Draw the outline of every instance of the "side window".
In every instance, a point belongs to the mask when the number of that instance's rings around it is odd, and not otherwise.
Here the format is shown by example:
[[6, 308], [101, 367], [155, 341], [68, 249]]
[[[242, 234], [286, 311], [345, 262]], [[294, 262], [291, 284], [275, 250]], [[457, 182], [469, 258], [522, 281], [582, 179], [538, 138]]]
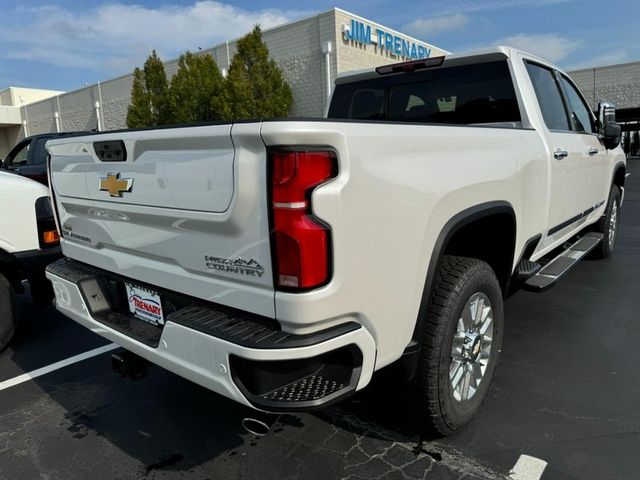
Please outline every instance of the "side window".
[[29, 149], [30, 147], [30, 143], [27, 143], [17, 150], [11, 153], [7, 159], [7, 166], [12, 167], [21, 167], [26, 166], [27, 162]]
[[550, 130], [571, 130], [563, 100], [556, 80], [552, 71], [544, 67], [527, 62], [525, 64], [532, 82], [545, 123]]
[[561, 76], [561, 82], [563, 87], [571, 110], [570, 115], [572, 125], [572, 129], [578, 132], [590, 133], [594, 133], [593, 123], [593, 119], [582, 97], [572, 84], [563, 76]]

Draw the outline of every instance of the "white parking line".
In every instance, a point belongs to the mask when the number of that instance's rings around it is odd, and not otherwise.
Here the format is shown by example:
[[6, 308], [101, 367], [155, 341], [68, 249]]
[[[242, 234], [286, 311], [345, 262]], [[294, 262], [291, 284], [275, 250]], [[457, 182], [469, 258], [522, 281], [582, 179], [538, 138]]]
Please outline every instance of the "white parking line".
[[539, 480], [541, 477], [547, 465], [547, 462], [538, 458], [526, 455], [521, 455], [509, 474], [509, 478], [513, 480]]
[[0, 382], [0, 391], [17, 385], [67, 366], [113, 350], [120, 347], [117, 345], [112, 343], [80, 354], [79, 354], [38, 369], [32, 371], [18, 376], [11, 379]]

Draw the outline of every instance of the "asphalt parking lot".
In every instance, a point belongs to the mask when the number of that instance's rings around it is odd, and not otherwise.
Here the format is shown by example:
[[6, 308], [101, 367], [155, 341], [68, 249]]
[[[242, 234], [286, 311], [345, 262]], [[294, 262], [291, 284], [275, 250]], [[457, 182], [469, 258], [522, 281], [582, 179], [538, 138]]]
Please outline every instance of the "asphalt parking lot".
[[342, 404], [321, 413], [282, 416], [271, 435], [258, 439], [244, 432], [239, 423], [247, 410], [159, 368], [152, 367], [150, 375], [138, 381], [124, 380], [111, 373], [109, 353], [100, 354], [14, 386], [8, 380], [104, 345], [105, 341], [58, 314], [51, 308], [35, 312], [28, 307], [28, 298], [22, 297], [22, 328], [12, 346], [0, 356], [0, 479], [103, 479], [156, 478], [231, 479], [235, 478], [286, 479], [378, 478], [489, 479], [509, 478], [509, 472], [523, 454], [547, 461], [542, 479], [638, 479], [640, 475], [640, 379], [638, 340], [640, 336], [640, 161], [632, 161], [615, 255], [607, 261], [583, 261], [557, 286], [545, 294], [519, 293], [506, 303], [506, 323], [502, 359], [489, 397], [479, 418], [468, 429], [454, 437], [433, 441], [418, 438], [406, 413], [404, 394], [376, 384]]

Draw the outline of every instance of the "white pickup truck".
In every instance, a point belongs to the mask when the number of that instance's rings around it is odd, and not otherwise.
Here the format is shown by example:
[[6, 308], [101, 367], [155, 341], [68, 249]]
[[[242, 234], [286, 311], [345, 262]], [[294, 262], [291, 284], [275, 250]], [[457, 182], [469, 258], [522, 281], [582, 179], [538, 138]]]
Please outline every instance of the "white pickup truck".
[[545, 60], [505, 46], [471, 53], [390, 65], [342, 76], [337, 81], [326, 119], [278, 119], [110, 132], [49, 140], [49, 173], [65, 258], [48, 267], [59, 311], [135, 354], [241, 403], [266, 412], [306, 410], [330, 405], [367, 386], [374, 372], [394, 362], [415, 391], [417, 422], [444, 435], [459, 430], [477, 414], [488, 390], [500, 352], [503, 327], [503, 301], [520, 286], [540, 291], [551, 286], [585, 254], [608, 257], [614, 244], [626, 168], [613, 108], [603, 104], [595, 117], [570, 78]]

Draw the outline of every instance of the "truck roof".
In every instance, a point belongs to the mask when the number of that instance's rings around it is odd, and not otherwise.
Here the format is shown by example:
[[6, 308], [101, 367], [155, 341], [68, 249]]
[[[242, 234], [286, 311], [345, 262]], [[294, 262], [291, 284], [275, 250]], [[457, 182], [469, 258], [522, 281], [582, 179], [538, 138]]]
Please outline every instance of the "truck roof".
[[[535, 55], [513, 47], [505, 46], [495, 46], [475, 50], [468, 52], [445, 55], [443, 65], [450, 66], [457, 65], [461, 65], [478, 62], [479, 60], [488, 61], [502, 57], [512, 57], [521, 54], [540, 63], [558, 70], [560, 69], [546, 60]], [[378, 77], [379, 75], [374, 68], [369, 68], [365, 69], [345, 72], [338, 75], [335, 81], [335, 85]]]

